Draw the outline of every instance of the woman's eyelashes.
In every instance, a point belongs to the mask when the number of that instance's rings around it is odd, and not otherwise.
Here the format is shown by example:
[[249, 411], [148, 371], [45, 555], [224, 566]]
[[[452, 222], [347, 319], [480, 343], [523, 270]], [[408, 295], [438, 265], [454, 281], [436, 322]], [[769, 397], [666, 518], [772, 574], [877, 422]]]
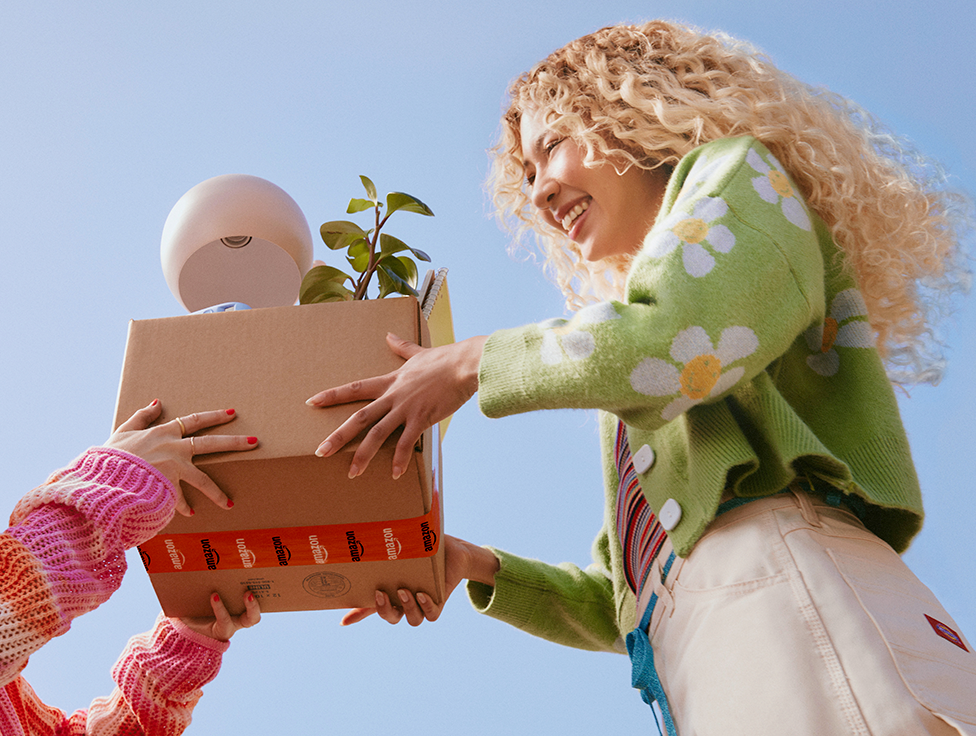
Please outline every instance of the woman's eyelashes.
[[[557, 138], [545, 144], [542, 149], [547, 158], [559, 144], [565, 140], [565, 138]], [[534, 184], [535, 178], [535, 173], [533, 172], [526, 176], [526, 182], [530, 187]]]
[[564, 138], [559, 138], [551, 141], [544, 146], [544, 150], [547, 155], [551, 154], [551, 153], [556, 146], [564, 140]]

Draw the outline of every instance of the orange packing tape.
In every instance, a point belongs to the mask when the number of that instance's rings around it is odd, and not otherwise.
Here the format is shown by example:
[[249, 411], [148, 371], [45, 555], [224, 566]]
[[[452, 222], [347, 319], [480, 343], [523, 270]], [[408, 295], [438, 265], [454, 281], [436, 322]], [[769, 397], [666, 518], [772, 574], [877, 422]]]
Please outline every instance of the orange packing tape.
[[439, 546], [439, 494], [434, 492], [431, 511], [423, 516], [402, 520], [266, 529], [255, 529], [206, 533], [159, 534], [139, 547], [141, 558], [148, 573], [243, 569], [391, 560], [429, 557], [435, 555]]

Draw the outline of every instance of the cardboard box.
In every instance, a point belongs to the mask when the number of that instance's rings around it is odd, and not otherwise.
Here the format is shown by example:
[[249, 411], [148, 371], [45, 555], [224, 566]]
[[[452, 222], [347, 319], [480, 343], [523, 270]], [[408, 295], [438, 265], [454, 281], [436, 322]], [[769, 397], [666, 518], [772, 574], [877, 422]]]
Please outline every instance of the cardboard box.
[[394, 482], [391, 473], [395, 437], [386, 443], [361, 477], [347, 479], [353, 446], [327, 459], [313, 455], [319, 443], [362, 404], [320, 409], [306, 406], [305, 399], [326, 388], [389, 372], [404, 362], [385, 345], [387, 331], [428, 346], [428, 329], [415, 298], [407, 297], [202, 314], [131, 322], [115, 419], [116, 426], [156, 397], [163, 403], [161, 422], [197, 411], [234, 408], [239, 416], [232, 423], [207, 431], [257, 436], [260, 444], [255, 451], [196, 456], [195, 462], [234, 500], [233, 510], [219, 509], [194, 488], [183, 487], [196, 514], [189, 518], [179, 515], [155, 538], [139, 549], [164, 612], [171, 616], [210, 616], [209, 595], [216, 589], [231, 610], [239, 610], [244, 587], [253, 591], [265, 612], [374, 606], [375, 590], [382, 589], [394, 598], [397, 587], [426, 591], [438, 603], [444, 598], [444, 560], [440, 498], [439, 429], [427, 430], [405, 474]]

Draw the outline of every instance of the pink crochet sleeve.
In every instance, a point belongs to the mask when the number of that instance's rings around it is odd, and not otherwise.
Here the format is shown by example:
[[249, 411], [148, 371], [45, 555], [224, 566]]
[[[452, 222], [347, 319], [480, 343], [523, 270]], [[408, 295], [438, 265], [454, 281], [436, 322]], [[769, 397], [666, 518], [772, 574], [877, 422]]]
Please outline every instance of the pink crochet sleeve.
[[117, 589], [126, 568], [125, 549], [147, 540], [168, 523], [174, 512], [173, 490], [165, 477], [141, 459], [112, 449], [94, 448], [24, 497], [13, 510], [10, 529], [0, 537], [0, 563], [5, 568], [0, 583], [0, 687], [8, 682], [23, 668], [28, 656], [51, 638], [67, 631], [73, 618], [97, 607]]
[[139, 458], [108, 448], [94, 448], [24, 497], [11, 514], [11, 528], [0, 536], [0, 732], [5, 736], [28, 734], [69, 736], [85, 734], [160, 734], [164, 736], [181, 733], [189, 722], [191, 710], [201, 695], [200, 687], [215, 676], [227, 644], [197, 634], [180, 623], [161, 616], [152, 632], [132, 638], [112, 672], [118, 686], [111, 697], [96, 699], [89, 708], [66, 717], [63, 711], [43, 704], [20, 674], [31, 652], [68, 629], [73, 618], [100, 605], [116, 590], [126, 569], [124, 550], [147, 540], [165, 526], [175, 513], [172, 487], [163, 475]]
[[230, 642], [221, 642], [194, 632], [177, 620], [160, 616], [153, 631], [132, 638], [113, 670], [113, 677], [118, 686], [110, 697], [97, 699], [90, 706], [87, 716], [87, 734], [94, 736], [107, 736], [119, 734], [145, 734], [172, 736], [182, 733], [190, 722], [193, 708], [202, 695], [201, 687], [214, 678], [219, 669], [223, 652], [227, 650]]
[[174, 736], [182, 733], [190, 723], [192, 710], [202, 694], [201, 687], [214, 678], [218, 671], [223, 653], [229, 646], [229, 642], [222, 642], [197, 634], [178, 621], [160, 616], [153, 631], [133, 637], [113, 669], [113, 677], [118, 684], [111, 696], [94, 700], [87, 710], [78, 710], [67, 717], [63, 711], [43, 704], [23, 678], [19, 677], [0, 691], [0, 732], [5, 736]]

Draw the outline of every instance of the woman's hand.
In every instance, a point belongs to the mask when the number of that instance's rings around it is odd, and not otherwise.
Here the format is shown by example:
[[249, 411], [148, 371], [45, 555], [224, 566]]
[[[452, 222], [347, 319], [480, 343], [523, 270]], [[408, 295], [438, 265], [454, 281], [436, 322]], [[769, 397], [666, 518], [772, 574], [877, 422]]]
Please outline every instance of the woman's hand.
[[215, 616], [197, 618], [189, 617], [180, 619], [183, 624], [197, 633], [222, 641], [229, 641], [235, 632], [243, 628], [249, 628], [260, 622], [261, 614], [259, 605], [253, 594], [249, 590], [244, 593], [245, 612], [237, 616], [231, 616], [216, 592], [211, 595], [211, 606]]
[[360, 621], [375, 613], [391, 624], [396, 624], [405, 616], [410, 626], [419, 626], [424, 620], [437, 621], [447, 600], [460, 582], [466, 578], [494, 586], [494, 574], [499, 568], [499, 561], [491, 551], [460, 539], [444, 534], [443, 539], [445, 545], [445, 599], [439, 606], [424, 592], [414, 593], [405, 589], [397, 590], [398, 600], [395, 606], [383, 591], [376, 591], [376, 607], [351, 609], [342, 619], [341, 626], [349, 625]]
[[252, 450], [257, 446], [257, 438], [240, 435], [208, 435], [196, 437], [189, 436], [200, 430], [228, 423], [236, 417], [234, 409], [193, 413], [153, 427], [152, 423], [160, 416], [161, 406], [157, 400], [148, 406], [139, 410], [116, 430], [104, 445], [136, 455], [152, 465], [167, 478], [175, 489], [176, 511], [189, 517], [194, 513], [185, 499], [180, 481], [184, 481], [199, 490], [221, 508], [230, 508], [234, 505], [212, 480], [192, 463], [193, 456], [219, 452]]
[[455, 412], [478, 390], [478, 373], [485, 337], [474, 337], [461, 342], [427, 349], [389, 333], [387, 341], [392, 350], [406, 361], [399, 369], [385, 375], [354, 382], [320, 392], [306, 401], [311, 406], [324, 407], [366, 400], [371, 402], [353, 415], [320, 444], [315, 454], [321, 457], [329, 457], [354, 439], [365, 429], [370, 428], [353, 457], [348, 476], [354, 478], [362, 473], [386, 439], [399, 428], [404, 428], [395, 448], [393, 463], [393, 477], [398, 478], [405, 472], [415, 445], [425, 430]]

